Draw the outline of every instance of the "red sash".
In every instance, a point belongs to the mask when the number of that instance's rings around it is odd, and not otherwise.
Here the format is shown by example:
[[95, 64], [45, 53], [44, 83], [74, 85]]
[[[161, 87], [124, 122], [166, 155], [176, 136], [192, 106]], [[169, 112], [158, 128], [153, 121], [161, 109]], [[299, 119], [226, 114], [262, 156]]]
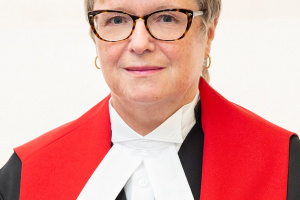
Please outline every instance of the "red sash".
[[[270, 123], [249, 111], [225, 99], [214, 90], [201, 78], [200, 85], [202, 116], [202, 124], [204, 132], [204, 145], [201, 200], [246, 200], [250, 199], [277, 200], [286, 199], [288, 170], [289, 140], [292, 133]], [[22, 162], [20, 200], [53, 200], [71, 200], [77, 198], [87, 181], [111, 147], [111, 134], [108, 104], [109, 96], [78, 119], [51, 131], [39, 137], [34, 140], [15, 149]]]

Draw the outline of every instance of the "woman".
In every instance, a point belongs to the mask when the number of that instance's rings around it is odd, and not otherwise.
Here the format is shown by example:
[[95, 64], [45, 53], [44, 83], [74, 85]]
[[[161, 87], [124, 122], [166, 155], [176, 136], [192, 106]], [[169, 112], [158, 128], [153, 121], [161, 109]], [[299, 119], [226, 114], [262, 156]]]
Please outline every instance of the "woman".
[[96, 66], [101, 66], [101, 70], [111, 91], [110, 95], [78, 119], [47, 133], [32, 141], [15, 149], [15, 153], [0, 172], [0, 198], [9, 199], [163, 199], [300, 199], [299, 166], [300, 143], [297, 136], [262, 119], [249, 111], [226, 100], [210, 87], [204, 79], [208, 80], [208, 69], [210, 65], [210, 49], [217, 24], [221, 5], [220, 0], [159, 0], [154, 2], [141, 0], [120, 1], [116, 0], [95, 1], [86, 0], [86, 9], [97, 51]]

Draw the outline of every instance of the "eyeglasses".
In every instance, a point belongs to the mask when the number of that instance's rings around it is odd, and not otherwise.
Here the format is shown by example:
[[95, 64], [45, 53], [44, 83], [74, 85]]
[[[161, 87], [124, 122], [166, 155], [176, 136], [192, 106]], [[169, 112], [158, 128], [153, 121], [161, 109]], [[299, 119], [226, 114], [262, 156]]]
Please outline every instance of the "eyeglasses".
[[115, 42], [127, 39], [131, 36], [135, 28], [136, 20], [143, 19], [146, 28], [150, 35], [154, 38], [158, 40], [169, 41], [173, 41], [181, 39], [186, 35], [192, 23], [194, 17], [203, 15], [205, 10], [195, 11], [184, 9], [165, 9], [163, 10], [159, 10], [143, 16], [138, 16], [130, 14], [126, 12], [113, 10], [100, 10], [92, 11], [88, 12], [88, 17], [91, 28], [95, 35], [101, 40], [109, 42]]

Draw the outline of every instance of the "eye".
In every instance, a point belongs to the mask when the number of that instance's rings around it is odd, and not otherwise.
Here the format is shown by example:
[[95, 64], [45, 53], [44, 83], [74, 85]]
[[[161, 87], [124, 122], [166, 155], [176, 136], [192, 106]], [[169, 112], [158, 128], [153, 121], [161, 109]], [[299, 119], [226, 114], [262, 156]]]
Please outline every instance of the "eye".
[[156, 23], [171, 24], [179, 23], [182, 17], [175, 12], [164, 12], [162, 13], [157, 13], [152, 16], [151, 15], [151, 20], [155, 21]]
[[105, 26], [109, 26], [124, 25], [130, 22], [131, 20], [132, 19], [128, 16], [124, 14], [117, 13], [113, 13], [109, 12], [110, 13], [103, 13], [99, 19], [102, 25], [103, 24]]
[[114, 17], [110, 19], [110, 23], [115, 24], [120, 24], [124, 23], [125, 20], [123, 20], [125, 19], [120, 16], [115, 16], [117, 17]]
[[132, 24], [132, 20], [130, 16], [122, 13], [114, 12], [104, 12], [97, 15], [96, 15], [95, 19], [95, 23], [97, 27], [101, 29], [106, 28], [110, 28], [122, 26], [131, 26]]
[[162, 15], [161, 18], [162, 21], [165, 22], [173, 22], [175, 20], [172, 16], [168, 15]]

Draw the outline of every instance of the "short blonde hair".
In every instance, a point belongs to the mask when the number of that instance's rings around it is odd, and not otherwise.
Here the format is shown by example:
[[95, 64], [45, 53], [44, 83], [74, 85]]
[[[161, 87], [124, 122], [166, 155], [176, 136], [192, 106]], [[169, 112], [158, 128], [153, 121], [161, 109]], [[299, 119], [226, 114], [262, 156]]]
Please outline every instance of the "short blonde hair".
[[[210, 24], [215, 22], [218, 21], [220, 15], [221, 9], [221, 0], [196, 0], [199, 6], [199, 9], [203, 10], [207, 10], [206, 11], [202, 18], [202, 21], [204, 25], [203, 27], [203, 31], [204, 35], [206, 35]], [[104, 0], [84, 0], [84, 7], [86, 18], [88, 12], [93, 10], [94, 4], [95, 1], [102, 1]], [[205, 80], [209, 82], [209, 74], [208, 69], [204, 67], [202, 72], [202, 76], [203, 76]], [[93, 40], [94, 40], [94, 38], [92, 30], [90, 28], [90, 35]], [[206, 58], [203, 64], [205, 67], [207, 64], [207, 58]]]

